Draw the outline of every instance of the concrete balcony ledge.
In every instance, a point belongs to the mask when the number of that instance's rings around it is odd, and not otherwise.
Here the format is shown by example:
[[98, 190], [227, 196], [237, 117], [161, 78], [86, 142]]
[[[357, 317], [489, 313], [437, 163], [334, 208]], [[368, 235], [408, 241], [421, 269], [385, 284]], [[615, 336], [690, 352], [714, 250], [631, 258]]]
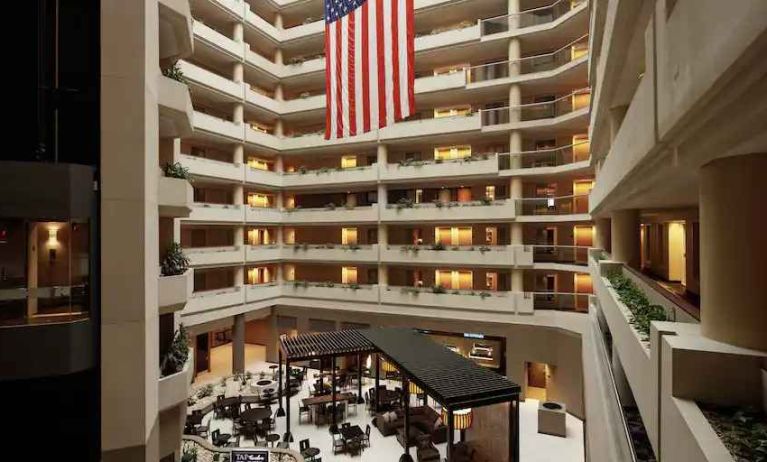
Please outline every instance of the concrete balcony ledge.
[[189, 135], [193, 132], [194, 122], [194, 112], [188, 87], [185, 83], [179, 82], [160, 74], [158, 77], [158, 87], [157, 92], [159, 111], [159, 129], [161, 137], [174, 138], [184, 137]]
[[193, 189], [188, 180], [168, 177], [160, 174], [158, 189], [158, 204], [160, 217], [183, 218], [188, 217], [191, 213], [193, 201]]
[[193, 292], [193, 269], [188, 269], [184, 274], [172, 276], [160, 276], [158, 282], [158, 298], [159, 314], [165, 314], [174, 312], [183, 309]]
[[245, 261], [250, 262], [279, 261], [282, 257], [282, 248], [278, 245], [275, 244], [271, 245], [245, 245]]
[[[164, 411], [179, 405], [185, 404], [189, 395], [189, 389], [192, 378], [192, 356], [191, 354], [182, 370], [176, 373], [160, 378], [158, 382], [158, 405], [159, 411]], [[181, 418], [185, 418], [184, 414]]]
[[379, 140], [399, 140], [405, 138], [421, 138], [429, 136], [434, 136], [446, 134], [455, 134], [473, 132], [479, 132], [481, 128], [481, 119], [479, 111], [465, 115], [405, 121], [401, 122], [383, 128], [378, 131]]
[[515, 203], [510, 200], [498, 200], [486, 205], [479, 201], [475, 201], [463, 203], [454, 203], [444, 204], [439, 207], [432, 203], [424, 204], [416, 204], [412, 207], [402, 207], [395, 204], [389, 204], [382, 211], [381, 221], [388, 222], [432, 222], [436, 221], [445, 222], [460, 220], [483, 222], [515, 219]]
[[194, 130], [204, 132], [219, 137], [228, 138], [226, 139], [241, 141], [244, 136], [244, 129], [243, 125], [239, 124], [207, 114], [195, 110], [194, 117]]
[[245, 301], [248, 303], [258, 302], [266, 300], [275, 299], [281, 296], [282, 292], [282, 286], [276, 283], [267, 283], [263, 284], [246, 285]]
[[478, 23], [468, 27], [458, 28], [416, 37], [414, 41], [414, 47], [416, 53], [436, 50], [448, 47], [463, 45], [474, 42], [479, 42], [480, 38], [480, 28]]
[[282, 216], [282, 222], [286, 224], [301, 223], [342, 223], [365, 222], [374, 222], [378, 221], [378, 208], [377, 203], [369, 206], [357, 206], [353, 208], [347, 208], [340, 205], [334, 208], [320, 208], [302, 209], [298, 208], [290, 209], [284, 209]]
[[349, 185], [358, 184], [373, 183], [377, 181], [378, 177], [378, 167], [376, 163], [371, 165], [363, 167], [328, 169], [321, 169], [310, 171], [303, 173], [286, 173], [282, 174], [282, 186], [293, 188], [314, 188], [320, 186], [339, 184], [345, 184]]
[[523, 293], [503, 292], [453, 290], [447, 288], [445, 293], [433, 293], [431, 288], [422, 288], [390, 286], [381, 287], [381, 303], [401, 305], [427, 306], [472, 311], [485, 311], [511, 314], [526, 313], [532, 313], [532, 299], [529, 304], [525, 302]]
[[241, 287], [230, 287], [226, 288], [207, 291], [194, 292], [187, 304], [186, 308], [182, 311], [186, 315], [232, 306], [244, 304], [244, 292]]
[[247, 223], [261, 224], [268, 223], [270, 224], [275, 223], [283, 223], [283, 214], [278, 208], [260, 207], [255, 207], [247, 206], [245, 212], [245, 219]]
[[238, 100], [243, 98], [244, 87], [242, 82], [236, 82], [186, 61], [180, 60], [178, 64], [186, 79], [190, 84], [200, 86]]
[[192, 266], [205, 266], [216, 265], [241, 264], [244, 259], [244, 249], [238, 245], [233, 246], [211, 247], [185, 248], [184, 250], [188, 257]]
[[352, 301], [364, 303], [374, 303], [378, 302], [379, 294], [379, 285], [346, 284], [336, 283], [320, 283], [300, 281], [293, 281], [283, 284], [282, 288], [283, 296], [289, 298], [291, 297], [300, 298], [340, 300]]
[[244, 168], [242, 164], [237, 164], [199, 157], [185, 154], [181, 154], [179, 159], [181, 164], [189, 170], [190, 174], [197, 177], [222, 179], [234, 181], [242, 181], [244, 174]]
[[242, 61], [244, 53], [244, 45], [233, 40], [199, 21], [195, 20], [192, 27], [195, 40], [199, 41], [219, 51]]
[[243, 206], [238, 204], [223, 204], [201, 203], [194, 203], [190, 214], [188, 218], [190, 221], [211, 222], [221, 222], [240, 223], [244, 221], [244, 215]]
[[381, 250], [381, 260], [388, 263], [415, 264], [440, 265], [473, 265], [506, 267], [515, 265], [515, 257], [520, 246], [486, 246], [482, 245], [472, 246], [446, 246], [445, 250], [431, 250], [429, 246], [407, 246], [389, 245]]
[[193, 45], [192, 16], [188, 0], [159, 0], [158, 4], [159, 12], [159, 25], [160, 59], [169, 62], [191, 55], [193, 51]]
[[272, 187], [282, 187], [283, 183], [281, 174], [277, 172], [259, 169], [246, 166], [245, 169], [245, 181], [248, 183], [262, 185]]
[[397, 181], [442, 178], [461, 179], [481, 176], [496, 175], [500, 172], [497, 155], [491, 154], [485, 158], [481, 157], [441, 161], [415, 161], [410, 164], [388, 164], [381, 171], [381, 181]]
[[337, 244], [296, 244], [294, 245], [284, 245], [282, 251], [282, 259], [288, 261], [323, 261], [346, 262], [378, 262], [378, 244], [352, 246]]

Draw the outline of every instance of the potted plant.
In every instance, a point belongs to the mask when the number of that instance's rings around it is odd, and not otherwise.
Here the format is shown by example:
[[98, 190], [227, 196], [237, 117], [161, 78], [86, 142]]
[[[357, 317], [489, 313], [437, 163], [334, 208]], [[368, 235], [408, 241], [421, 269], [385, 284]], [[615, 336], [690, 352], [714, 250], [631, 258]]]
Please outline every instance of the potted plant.
[[167, 68], [162, 70], [162, 73], [164, 76], [177, 81], [181, 83], [186, 84], [187, 83], [183, 73], [178, 65], [178, 62], [174, 62], [172, 65]]
[[161, 375], [166, 376], [174, 374], [182, 370], [187, 361], [189, 353], [189, 337], [185, 328], [182, 323], [176, 332], [172, 343], [161, 363]]
[[166, 163], [164, 169], [164, 173], [166, 177], [188, 180], [190, 180], [190, 177], [188, 168], [182, 166], [178, 161], [174, 163]]
[[161, 272], [162, 276], [171, 276], [180, 275], [186, 272], [190, 264], [189, 260], [184, 254], [183, 249], [179, 243], [173, 242], [169, 247], [162, 261], [161, 268]]

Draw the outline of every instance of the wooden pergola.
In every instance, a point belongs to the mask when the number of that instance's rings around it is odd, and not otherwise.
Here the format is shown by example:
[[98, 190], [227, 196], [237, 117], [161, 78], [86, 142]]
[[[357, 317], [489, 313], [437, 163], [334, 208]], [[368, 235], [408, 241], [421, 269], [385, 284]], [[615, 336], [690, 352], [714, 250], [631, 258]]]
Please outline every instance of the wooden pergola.
[[[494, 372], [490, 371], [434, 342], [425, 335], [411, 329], [399, 328], [375, 328], [362, 330], [348, 330], [302, 335], [292, 338], [282, 338], [280, 342], [280, 408], [282, 408], [282, 362], [284, 358], [288, 371], [291, 362], [331, 357], [332, 379], [333, 424], [335, 424], [335, 403], [336, 399], [335, 374], [335, 360], [337, 356], [358, 355], [358, 397], [361, 397], [362, 375], [361, 358], [363, 354], [376, 353], [375, 389], [379, 391], [379, 380], [380, 360], [382, 356], [400, 371], [403, 383], [405, 426], [405, 442], [409, 441], [409, 383], [413, 383], [444, 408], [447, 414], [448, 441], [447, 446], [447, 460], [452, 462], [454, 454], [454, 413], [461, 410], [509, 402], [508, 462], [517, 462], [519, 458], [519, 402], [520, 386]], [[290, 426], [290, 401], [288, 397], [285, 441], [292, 441]], [[409, 445], [405, 443], [405, 451], [400, 461], [412, 461], [409, 451]]]

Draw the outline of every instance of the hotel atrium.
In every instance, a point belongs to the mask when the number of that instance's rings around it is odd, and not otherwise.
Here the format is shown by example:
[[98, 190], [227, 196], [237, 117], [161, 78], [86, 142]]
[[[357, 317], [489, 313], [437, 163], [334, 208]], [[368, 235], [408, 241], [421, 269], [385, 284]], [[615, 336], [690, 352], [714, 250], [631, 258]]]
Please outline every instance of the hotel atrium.
[[[0, 387], [10, 399], [6, 444], [29, 447], [40, 441], [75, 460], [188, 462], [197, 461], [447, 461], [735, 462], [767, 460], [767, 305], [761, 291], [767, 281], [766, 209], [767, 153], [767, 3], [763, 0], [100, 0], [34, 0], [26, 17], [36, 36], [26, 52], [35, 59], [23, 86], [35, 81], [31, 143], [0, 161]], [[366, 133], [326, 139], [329, 65], [324, 1], [412, 11], [414, 114]]]

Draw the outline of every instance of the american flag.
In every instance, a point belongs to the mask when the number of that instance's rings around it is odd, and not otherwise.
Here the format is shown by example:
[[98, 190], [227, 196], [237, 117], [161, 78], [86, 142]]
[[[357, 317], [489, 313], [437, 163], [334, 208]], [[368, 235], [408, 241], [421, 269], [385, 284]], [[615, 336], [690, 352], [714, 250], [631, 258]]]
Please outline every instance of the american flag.
[[356, 135], [389, 125], [414, 113], [414, 13], [413, 0], [325, 0], [326, 109], [326, 122], [325, 139], [335, 139]]

